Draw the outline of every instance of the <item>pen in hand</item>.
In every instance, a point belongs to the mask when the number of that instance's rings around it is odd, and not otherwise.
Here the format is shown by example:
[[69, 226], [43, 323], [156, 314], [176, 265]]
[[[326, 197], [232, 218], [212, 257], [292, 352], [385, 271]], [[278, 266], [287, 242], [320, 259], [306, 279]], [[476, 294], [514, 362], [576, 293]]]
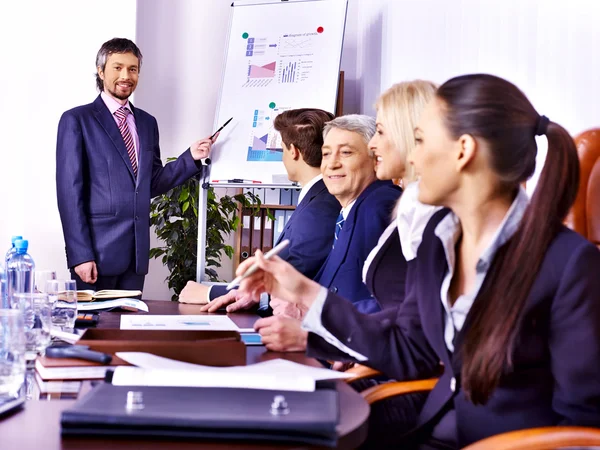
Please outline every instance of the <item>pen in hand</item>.
[[222, 130], [230, 123], [233, 118], [232, 116], [231, 118], [224, 123], [210, 138], [212, 140], [216, 135], [218, 133]]
[[[254, 263], [244, 274], [237, 277], [230, 283], [227, 285], [226, 289], [229, 290], [237, 285], [244, 279], [248, 277], [254, 273], [259, 267], [257, 263]], [[268, 260], [279, 253], [283, 249], [291, 242], [287, 239], [285, 239], [264, 255], [264, 259]]]

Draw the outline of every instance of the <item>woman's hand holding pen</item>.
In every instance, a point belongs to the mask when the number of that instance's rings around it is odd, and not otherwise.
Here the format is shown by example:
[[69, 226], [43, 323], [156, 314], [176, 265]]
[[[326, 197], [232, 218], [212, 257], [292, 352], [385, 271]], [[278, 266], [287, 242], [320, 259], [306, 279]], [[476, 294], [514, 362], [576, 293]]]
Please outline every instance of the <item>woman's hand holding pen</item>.
[[261, 251], [257, 250], [254, 257], [248, 259], [238, 266], [236, 274], [241, 276], [256, 262], [259, 269], [254, 273], [241, 281], [239, 291], [247, 294], [258, 300], [261, 292], [266, 292], [282, 300], [292, 303], [302, 305], [306, 309], [310, 308], [320, 289], [320, 285], [309, 279], [297, 271], [294, 267], [277, 256], [272, 257], [269, 261], [265, 259]]

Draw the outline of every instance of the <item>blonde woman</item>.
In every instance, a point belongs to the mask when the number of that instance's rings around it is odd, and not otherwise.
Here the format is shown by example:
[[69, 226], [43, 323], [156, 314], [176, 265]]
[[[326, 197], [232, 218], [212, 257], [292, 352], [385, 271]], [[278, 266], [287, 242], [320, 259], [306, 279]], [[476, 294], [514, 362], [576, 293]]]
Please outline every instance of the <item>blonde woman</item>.
[[367, 259], [363, 269], [363, 280], [383, 309], [400, 304], [404, 300], [406, 269], [407, 261], [414, 259], [425, 225], [437, 208], [419, 203], [417, 199], [418, 189], [415, 180], [414, 168], [407, 162], [415, 147], [414, 131], [422, 111], [435, 94], [436, 88], [434, 83], [422, 80], [397, 83], [383, 93], [376, 102], [377, 118], [376, 122], [377, 130], [369, 145], [376, 158], [376, 174], [378, 179], [397, 179], [404, 190], [395, 210], [395, 219], [384, 232]]

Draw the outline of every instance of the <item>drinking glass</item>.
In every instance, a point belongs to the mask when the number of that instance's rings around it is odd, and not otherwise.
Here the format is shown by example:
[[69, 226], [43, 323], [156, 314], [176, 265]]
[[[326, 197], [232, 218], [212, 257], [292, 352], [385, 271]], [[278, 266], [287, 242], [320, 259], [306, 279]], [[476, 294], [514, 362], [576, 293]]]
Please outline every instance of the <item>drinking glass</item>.
[[46, 291], [52, 303], [52, 325], [57, 327], [63, 331], [69, 332], [73, 332], [74, 327], [77, 314], [77, 297], [76, 282], [73, 280], [50, 280], [46, 282]]
[[20, 309], [22, 313], [23, 317], [25, 337], [25, 360], [30, 361], [34, 360], [39, 355], [44, 355], [45, 351], [51, 340], [50, 333], [52, 324], [51, 319], [52, 306], [48, 298], [48, 295], [43, 293], [14, 293], [12, 299], [12, 305], [13, 309]]
[[34, 291], [39, 292], [46, 293], [45, 289], [47, 281], [52, 280], [56, 280], [57, 276], [55, 271], [45, 270], [34, 270]]
[[14, 398], [18, 397], [20, 389], [25, 379], [25, 372], [26, 368], [25, 357], [25, 336], [23, 316], [21, 309], [0, 309], [0, 398], [5, 399]]

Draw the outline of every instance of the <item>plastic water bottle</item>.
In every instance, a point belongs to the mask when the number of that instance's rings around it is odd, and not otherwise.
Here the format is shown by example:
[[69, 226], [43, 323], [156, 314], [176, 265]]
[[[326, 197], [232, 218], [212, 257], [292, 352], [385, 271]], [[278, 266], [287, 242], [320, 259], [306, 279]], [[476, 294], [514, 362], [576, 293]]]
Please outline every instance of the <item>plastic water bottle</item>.
[[7, 294], [8, 302], [12, 305], [12, 295], [15, 293], [29, 293], [33, 292], [33, 280], [35, 265], [33, 260], [27, 252], [28, 248], [28, 241], [19, 239], [14, 242], [16, 251], [7, 262]]
[[5, 269], [7, 269], [7, 263], [11, 256], [16, 253], [15, 244], [16, 240], [23, 239], [23, 237], [21, 236], [12, 236], [11, 239], [11, 246], [7, 252], [5, 256]]
[[7, 291], [7, 286], [6, 273], [4, 268], [2, 264], [0, 264], [0, 308], [10, 308], [10, 303], [8, 302]]

